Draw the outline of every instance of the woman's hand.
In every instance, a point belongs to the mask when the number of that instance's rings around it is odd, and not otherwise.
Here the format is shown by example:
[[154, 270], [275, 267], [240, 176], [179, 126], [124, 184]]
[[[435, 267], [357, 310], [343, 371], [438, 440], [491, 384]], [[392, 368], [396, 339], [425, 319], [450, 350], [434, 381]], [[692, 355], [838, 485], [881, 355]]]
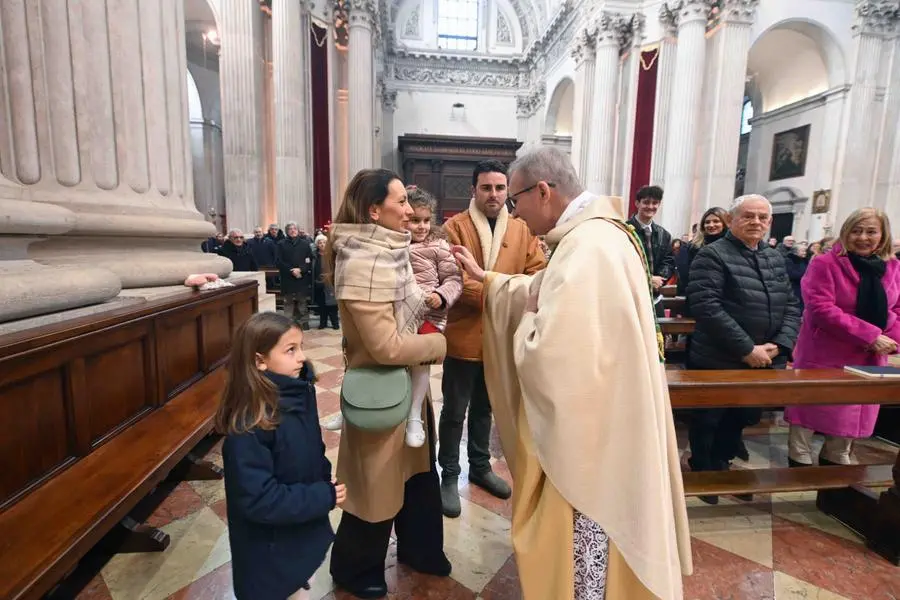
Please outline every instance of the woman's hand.
[[882, 355], [889, 355], [897, 352], [898, 346], [896, 342], [888, 336], [880, 335], [870, 347], [875, 354]]
[[342, 505], [345, 502], [347, 493], [346, 490], [346, 485], [341, 483], [337, 483], [336, 479], [332, 477], [332, 483], [335, 488], [336, 501], [335, 506], [338, 507]]
[[464, 271], [473, 279], [479, 282], [483, 282], [485, 278], [485, 272], [478, 264], [475, 258], [466, 247], [458, 245], [451, 246], [451, 252], [456, 259], [459, 266]]

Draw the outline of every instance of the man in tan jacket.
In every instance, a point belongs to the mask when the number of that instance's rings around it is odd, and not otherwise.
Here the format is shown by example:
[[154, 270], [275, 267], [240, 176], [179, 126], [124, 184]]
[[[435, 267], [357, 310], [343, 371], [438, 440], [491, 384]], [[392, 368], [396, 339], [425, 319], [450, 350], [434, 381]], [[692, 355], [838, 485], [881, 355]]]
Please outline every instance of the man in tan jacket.
[[[459, 516], [461, 509], [458, 491], [459, 453], [463, 425], [468, 407], [468, 439], [469, 481], [500, 498], [507, 498], [511, 495], [510, 485], [493, 472], [490, 463], [489, 443], [491, 426], [491, 408], [485, 382], [482, 346], [483, 284], [464, 275], [464, 289], [459, 301], [451, 308], [445, 334], [447, 342], [447, 354], [443, 367], [443, 405], [440, 416], [438, 461], [442, 469], [441, 495], [444, 515], [453, 518]], [[544, 268], [547, 262], [537, 240], [523, 221], [510, 216], [507, 207], [507, 178], [504, 164], [490, 159], [478, 164], [473, 173], [473, 197], [469, 209], [449, 219], [444, 227], [450, 244], [468, 247], [484, 269], [507, 274], [533, 274]]]

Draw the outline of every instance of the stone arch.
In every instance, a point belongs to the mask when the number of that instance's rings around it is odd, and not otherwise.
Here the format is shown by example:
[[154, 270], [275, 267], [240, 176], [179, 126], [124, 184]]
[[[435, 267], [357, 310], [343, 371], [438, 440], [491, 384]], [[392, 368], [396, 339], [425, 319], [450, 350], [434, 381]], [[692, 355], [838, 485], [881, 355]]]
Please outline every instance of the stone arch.
[[574, 110], [574, 81], [568, 77], [564, 77], [556, 85], [549, 101], [544, 124], [543, 133], [551, 135], [568, 136], [572, 134], [572, 130]]
[[[824, 24], [809, 18], [792, 18], [777, 22], [763, 31], [754, 41], [750, 49], [748, 59], [748, 78], [752, 92], [756, 114], [762, 114], [844, 84], [847, 80], [844, 53], [836, 37]], [[783, 60], [786, 55], [791, 55], [792, 60]]]
[[[521, 34], [521, 46], [523, 50], [533, 41], [539, 37], [546, 18], [547, 7], [544, 0], [494, 0], [504, 14], [514, 15]], [[384, 6], [389, 8], [388, 21], [394, 33], [395, 42], [399, 40], [410, 16], [415, 10], [417, 5], [421, 5], [422, 19], [431, 14], [435, 20], [440, 0], [387, 0]], [[479, 52], [484, 53], [485, 48]]]

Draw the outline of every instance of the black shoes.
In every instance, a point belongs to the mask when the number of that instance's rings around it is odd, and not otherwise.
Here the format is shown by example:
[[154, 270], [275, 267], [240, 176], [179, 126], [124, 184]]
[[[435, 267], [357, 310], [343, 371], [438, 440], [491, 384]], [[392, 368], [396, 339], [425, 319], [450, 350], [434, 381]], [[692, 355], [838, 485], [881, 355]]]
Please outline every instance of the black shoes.
[[501, 499], [507, 499], [511, 497], [512, 490], [508, 483], [492, 471], [487, 471], [483, 473], [475, 473], [470, 471], [468, 479], [472, 483], [484, 489], [494, 496]]
[[368, 586], [360, 589], [353, 589], [337, 584], [337, 586], [346, 591], [357, 598], [364, 599], [377, 599], [386, 597], [388, 592], [386, 584], [382, 583]]
[[452, 570], [452, 565], [443, 553], [436, 559], [432, 561], [422, 561], [414, 557], [409, 557], [398, 553], [397, 559], [399, 564], [403, 564], [420, 573], [442, 577], [448, 577]]
[[449, 518], [456, 518], [460, 516], [461, 512], [461, 506], [458, 489], [458, 477], [446, 477], [441, 481], [440, 490], [443, 515]]

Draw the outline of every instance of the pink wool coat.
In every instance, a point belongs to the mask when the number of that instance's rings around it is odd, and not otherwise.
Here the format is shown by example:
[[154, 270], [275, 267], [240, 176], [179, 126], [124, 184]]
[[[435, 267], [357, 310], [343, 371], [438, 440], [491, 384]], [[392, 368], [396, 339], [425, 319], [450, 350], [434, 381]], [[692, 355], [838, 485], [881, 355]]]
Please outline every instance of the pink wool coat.
[[[801, 282], [805, 308], [801, 328], [794, 352], [794, 369], [835, 368], [857, 365], [885, 365], [888, 357], [874, 354], [866, 348], [882, 333], [900, 343], [900, 261], [890, 259], [882, 283], [886, 292], [889, 312], [886, 330], [882, 331], [877, 327], [855, 316], [857, 292], [860, 278], [847, 257], [836, 254], [840, 246], [836, 245], [832, 251], [813, 260]], [[870, 437], [880, 409], [877, 405], [845, 405], [841, 406], [798, 406], [785, 408], [785, 418], [788, 422], [831, 435], [855, 438]]]
[[458, 299], [461, 295], [463, 286], [461, 274], [455, 259], [451, 254], [449, 242], [432, 234], [421, 243], [412, 243], [410, 247], [410, 260], [418, 285], [427, 293], [436, 292], [443, 298], [445, 304], [442, 308], [429, 310], [424, 319], [436, 326], [439, 330], [444, 331], [447, 323], [447, 317], [449, 309]]

